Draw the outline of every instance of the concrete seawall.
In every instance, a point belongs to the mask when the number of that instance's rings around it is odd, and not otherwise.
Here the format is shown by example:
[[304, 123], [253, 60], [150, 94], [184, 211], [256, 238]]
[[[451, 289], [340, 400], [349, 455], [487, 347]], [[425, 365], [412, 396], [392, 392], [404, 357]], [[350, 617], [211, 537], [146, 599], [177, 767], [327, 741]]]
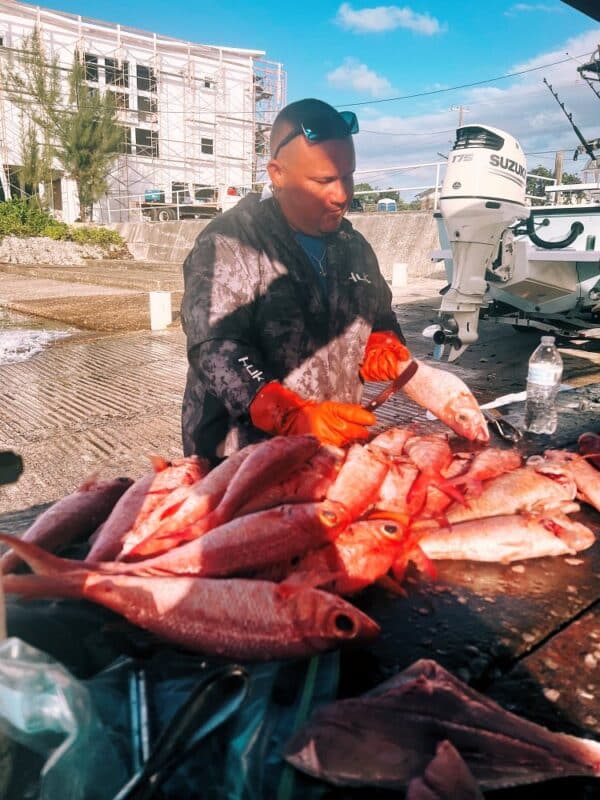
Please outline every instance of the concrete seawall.
[[[415, 211], [392, 214], [377, 213], [367, 214], [350, 214], [348, 218], [357, 230], [361, 232], [373, 247], [378, 257], [383, 274], [387, 279], [391, 279], [393, 264], [397, 262], [408, 263], [408, 277], [429, 277], [441, 268], [430, 260], [430, 251], [439, 248], [437, 228], [431, 211]], [[127, 243], [130, 251], [136, 260], [182, 262], [199, 234], [210, 220], [187, 220], [180, 222], [140, 222], [116, 223], [111, 226], [120, 232]]]

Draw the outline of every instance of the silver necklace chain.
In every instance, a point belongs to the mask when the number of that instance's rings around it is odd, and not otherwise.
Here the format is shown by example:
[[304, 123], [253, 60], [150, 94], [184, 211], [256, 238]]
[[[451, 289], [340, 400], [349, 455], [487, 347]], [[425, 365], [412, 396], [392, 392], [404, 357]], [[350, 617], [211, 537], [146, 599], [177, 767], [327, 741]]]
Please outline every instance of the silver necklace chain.
[[326, 277], [326, 269], [324, 265], [325, 260], [327, 256], [327, 251], [326, 249], [321, 257], [322, 258], [318, 258], [308, 251], [308, 254], [312, 261], [314, 262], [318, 269], [321, 277]]

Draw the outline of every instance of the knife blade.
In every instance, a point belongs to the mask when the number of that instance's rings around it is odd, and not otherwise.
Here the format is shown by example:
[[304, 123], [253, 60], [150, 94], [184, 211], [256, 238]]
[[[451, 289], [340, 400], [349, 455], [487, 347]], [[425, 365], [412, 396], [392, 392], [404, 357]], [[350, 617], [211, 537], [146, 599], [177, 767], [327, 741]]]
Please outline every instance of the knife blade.
[[378, 408], [405, 385], [414, 375], [419, 367], [417, 361], [411, 361], [404, 371], [384, 389], [364, 406], [365, 409], [372, 412]]

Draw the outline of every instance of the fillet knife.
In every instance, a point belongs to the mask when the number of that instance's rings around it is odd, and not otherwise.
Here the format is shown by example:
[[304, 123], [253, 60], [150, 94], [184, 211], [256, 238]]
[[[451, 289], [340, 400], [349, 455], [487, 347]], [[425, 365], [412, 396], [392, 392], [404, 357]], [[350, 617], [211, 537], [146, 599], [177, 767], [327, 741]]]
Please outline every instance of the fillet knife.
[[405, 385], [414, 375], [418, 368], [418, 363], [413, 360], [396, 379], [394, 379], [391, 383], [364, 406], [365, 409], [372, 412], [378, 408]]

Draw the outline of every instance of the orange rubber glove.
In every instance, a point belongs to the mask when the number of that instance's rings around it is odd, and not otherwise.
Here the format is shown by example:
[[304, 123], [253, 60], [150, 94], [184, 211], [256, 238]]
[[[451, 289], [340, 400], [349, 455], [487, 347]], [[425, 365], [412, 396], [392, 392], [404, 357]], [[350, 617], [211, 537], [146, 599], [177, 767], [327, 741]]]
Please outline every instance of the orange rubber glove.
[[412, 357], [405, 345], [401, 343], [395, 334], [389, 331], [375, 332], [370, 334], [365, 350], [365, 357], [360, 369], [360, 374], [364, 381], [392, 381], [398, 376], [398, 368], [400, 363], [408, 360]]
[[369, 438], [368, 426], [375, 424], [377, 417], [357, 404], [340, 403], [331, 401], [317, 402], [304, 399], [278, 382], [267, 383], [257, 394], [250, 405], [250, 416], [254, 426], [268, 433], [276, 435], [294, 435], [309, 434], [314, 436], [324, 443], [342, 446], [353, 440], [365, 440]]

